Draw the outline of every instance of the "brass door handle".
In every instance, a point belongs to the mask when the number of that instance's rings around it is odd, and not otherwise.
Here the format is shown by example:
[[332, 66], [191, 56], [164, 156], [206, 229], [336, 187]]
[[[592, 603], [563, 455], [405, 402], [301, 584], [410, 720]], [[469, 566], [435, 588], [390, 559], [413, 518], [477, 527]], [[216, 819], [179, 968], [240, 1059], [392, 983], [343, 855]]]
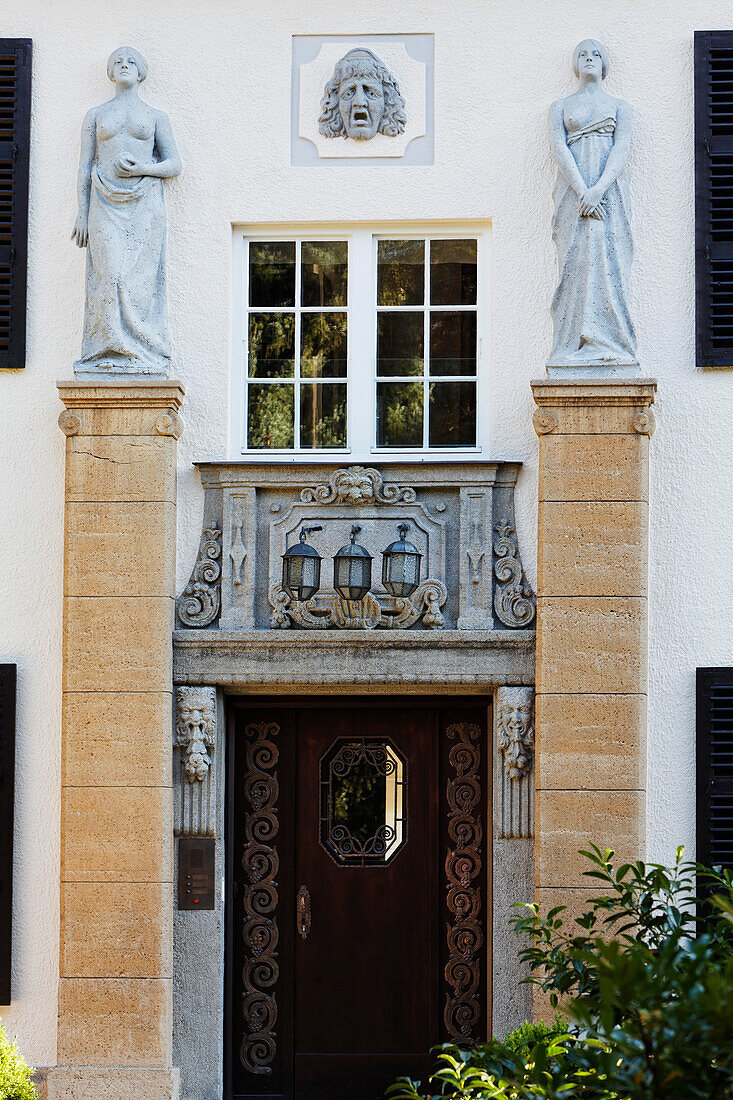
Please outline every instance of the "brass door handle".
[[307, 887], [303, 884], [298, 891], [296, 906], [296, 919], [297, 929], [300, 936], [304, 941], [308, 936], [311, 929], [311, 898]]

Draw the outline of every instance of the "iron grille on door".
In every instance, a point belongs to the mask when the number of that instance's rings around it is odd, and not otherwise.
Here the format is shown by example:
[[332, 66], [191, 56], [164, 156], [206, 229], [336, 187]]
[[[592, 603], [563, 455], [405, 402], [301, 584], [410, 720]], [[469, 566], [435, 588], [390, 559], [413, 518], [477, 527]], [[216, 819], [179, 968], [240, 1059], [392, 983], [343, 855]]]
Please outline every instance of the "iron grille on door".
[[696, 184], [696, 336], [697, 364], [701, 367], [733, 367], [733, 31], [697, 31], [695, 35], [695, 162]]
[[697, 854], [700, 861], [709, 865], [720, 865], [733, 869], [733, 668], [705, 668], [697, 670]]
[[27, 39], [0, 39], [0, 368], [21, 368], [25, 366], [28, 180], [30, 135], [31, 80], [31, 41]]

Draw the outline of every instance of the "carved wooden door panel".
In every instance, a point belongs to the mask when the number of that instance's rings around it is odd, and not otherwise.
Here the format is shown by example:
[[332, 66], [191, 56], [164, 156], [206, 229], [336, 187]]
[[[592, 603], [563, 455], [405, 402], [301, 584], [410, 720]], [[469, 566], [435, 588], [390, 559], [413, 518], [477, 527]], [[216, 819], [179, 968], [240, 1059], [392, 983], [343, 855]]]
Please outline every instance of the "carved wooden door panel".
[[488, 764], [485, 749], [486, 708], [474, 705], [426, 706], [363, 700], [352, 706], [313, 705], [295, 710], [278, 706], [237, 711], [230, 752], [228, 958], [231, 963], [227, 1031], [227, 1096], [308, 1100], [377, 1100], [398, 1073], [424, 1078], [430, 1067], [429, 1048], [443, 1039], [469, 1043], [486, 1035], [486, 817]]

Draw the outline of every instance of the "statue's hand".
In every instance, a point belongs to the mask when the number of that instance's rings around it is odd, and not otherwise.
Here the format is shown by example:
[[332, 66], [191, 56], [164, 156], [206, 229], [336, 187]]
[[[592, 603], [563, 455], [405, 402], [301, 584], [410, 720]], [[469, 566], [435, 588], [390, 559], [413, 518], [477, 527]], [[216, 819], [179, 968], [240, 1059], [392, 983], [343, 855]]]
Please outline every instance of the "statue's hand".
[[603, 204], [603, 193], [597, 185], [585, 190], [585, 193], [579, 197], [579, 212], [581, 217], [595, 217], [601, 219], [605, 216]]
[[123, 155], [114, 161], [114, 168], [119, 176], [125, 178], [141, 177], [149, 174], [149, 166], [138, 161], [133, 157], [129, 155]]
[[88, 243], [88, 216], [79, 212], [71, 235], [71, 239], [76, 241], [77, 245], [81, 248], [86, 247]]

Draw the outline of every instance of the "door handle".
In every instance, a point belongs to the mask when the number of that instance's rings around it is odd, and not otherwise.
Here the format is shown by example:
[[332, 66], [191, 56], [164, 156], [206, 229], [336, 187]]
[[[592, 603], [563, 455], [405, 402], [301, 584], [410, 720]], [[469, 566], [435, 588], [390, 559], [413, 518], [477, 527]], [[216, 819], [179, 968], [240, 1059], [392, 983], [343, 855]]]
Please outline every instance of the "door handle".
[[296, 906], [296, 918], [297, 930], [303, 941], [307, 938], [311, 929], [311, 898], [307, 887], [303, 884], [298, 891]]

